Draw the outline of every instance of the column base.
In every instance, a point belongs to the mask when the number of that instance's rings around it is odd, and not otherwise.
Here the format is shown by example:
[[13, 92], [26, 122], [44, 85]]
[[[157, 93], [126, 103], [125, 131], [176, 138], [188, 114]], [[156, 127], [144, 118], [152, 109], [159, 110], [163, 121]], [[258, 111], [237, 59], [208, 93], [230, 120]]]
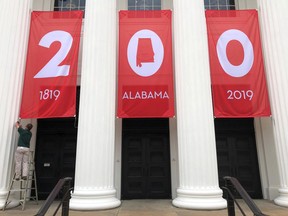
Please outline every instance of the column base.
[[[20, 205], [20, 202], [18, 198], [18, 200], [14, 198], [12, 198], [12, 194], [10, 198], [9, 196], [9, 203], [6, 207], [5, 209], [13, 208]], [[3, 208], [5, 204], [6, 198], [8, 191], [3, 192], [3, 191], [1, 192], [0, 190], [0, 209], [4, 209]]]
[[102, 210], [115, 208], [120, 206], [121, 202], [116, 197], [116, 190], [86, 190], [76, 190], [72, 193], [70, 201], [70, 209], [73, 210]]
[[279, 189], [280, 196], [278, 197], [274, 200], [275, 204], [276, 204], [283, 207], [288, 207], [288, 189], [284, 188], [286, 189]]
[[205, 190], [207, 189], [200, 190], [178, 189], [177, 192], [177, 198], [175, 198], [172, 202], [174, 206], [181, 208], [199, 210], [214, 210], [223, 209], [227, 207], [227, 203], [225, 199], [222, 198], [222, 190]]

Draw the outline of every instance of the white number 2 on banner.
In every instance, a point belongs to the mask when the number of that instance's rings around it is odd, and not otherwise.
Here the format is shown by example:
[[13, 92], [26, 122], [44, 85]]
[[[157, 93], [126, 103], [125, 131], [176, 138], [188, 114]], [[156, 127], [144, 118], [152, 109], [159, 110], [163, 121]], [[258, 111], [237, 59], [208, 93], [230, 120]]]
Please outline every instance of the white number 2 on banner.
[[33, 77], [35, 78], [48, 78], [62, 76], [68, 76], [69, 74], [70, 65], [65, 65], [59, 66], [60, 63], [65, 59], [69, 52], [72, 46], [73, 41], [73, 37], [67, 32], [63, 31], [56, 30], [58, 31], [52, 31], [43, 36], [39, 43], [40, 46], [44, 47], [49, 48], [52, 43], [58, 40], [61, 44], [61, 48], [59, 50], [47, 64]]

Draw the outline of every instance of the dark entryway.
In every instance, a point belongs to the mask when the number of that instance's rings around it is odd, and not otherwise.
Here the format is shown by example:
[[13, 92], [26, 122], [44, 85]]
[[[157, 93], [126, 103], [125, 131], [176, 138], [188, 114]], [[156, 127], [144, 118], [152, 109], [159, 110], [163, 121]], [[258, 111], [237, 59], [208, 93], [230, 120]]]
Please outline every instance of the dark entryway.
[[259, 199], [263, 198], [262, 194], [258, 162], [254, 126], [254, 118], [248, 118], [246, 119], [215, 119], [216, 142], [218, 166], [219, 180], [220, 187], [224, 185], [223, 176], [229, 176], [236, 177], [251, 197], [255, 199]]
[[[37, 180], [38, 193], [39, 199], [46, 199], [49, 194], [53, 189], [59, 179], [66, 177], [73, 177], [72, 185], [74, 185], [75, 167], [76, 155], [77, 135], [78, 117], [75, 118], [64, 118], [42, 119], [37, 119], [37, 134], [36, 145], [35, 160]], [[80, 88], [81, 87], [77, 87], [76, 104], [76, 116], [78, 116], [79, 110]]]
[[169, 132], [169, 119], [123, 119], [122, 132], [122, 185], [121, 189], [122, 193], [121, 199], [167, 199], [171, 198], [171, 186], [170, 163]]
[[77, 139], [77, 130], [74, 126], [75, 118], [66, 118], [64, 119], [39, 119], [38, 122], [37, 134], [36, 149], [36, 155], [35, 160], [36, 166], [37, 182], [39, 199], [46, 199], [49, 194], [53, 189], [59, 179], [66, 177], [70, 177], [74, 178], [75, 172], [76, 147]]

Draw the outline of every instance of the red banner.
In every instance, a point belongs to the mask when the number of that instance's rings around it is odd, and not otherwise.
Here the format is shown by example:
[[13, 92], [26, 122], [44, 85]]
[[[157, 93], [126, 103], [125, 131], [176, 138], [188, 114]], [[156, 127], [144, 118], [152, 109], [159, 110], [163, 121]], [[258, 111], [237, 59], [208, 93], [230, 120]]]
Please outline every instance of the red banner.
[[214, 111], [215, 117], [231, 118], [236, 117], [253, 117], [270, 116], [271, 114], [266, 84], [262, 54], [257, 11], [255, 10], [217, 11], [213, 10], [206, 10], [206, 16], [210, 57], [210, 65]]
[[76, 90], [78, 59], [78, 55], [83, 13], [82, 11], [70, 11], [66, 12], [32, 12], [31, 17], [30, 35], [29, 40], [23, 91], [20, 113], [20, 118], [41, 118], [64, 117], [71, 117], [75, 115], [76, 109]]
[[174, 98], [173, 81], [172, 58], [171, 20], [171, 11], [167, 10], [160, 11], [119, 11], [119, 57], [118, 80], [118, 109], [117, 116], [121, 118], [170, 117], [174, 117]]

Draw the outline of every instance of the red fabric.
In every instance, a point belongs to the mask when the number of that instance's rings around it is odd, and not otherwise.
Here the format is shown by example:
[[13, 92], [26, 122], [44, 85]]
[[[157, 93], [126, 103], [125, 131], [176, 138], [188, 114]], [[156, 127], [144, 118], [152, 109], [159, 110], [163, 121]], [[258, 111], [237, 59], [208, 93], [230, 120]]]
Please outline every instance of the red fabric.
[[256, 10], [224, 11], [207, 10], [206, 15], [210, 61], [210, 65], [214, 113], [215, 117], [231, 118], [244, 117], [253, 117], [270, 116], [271, 114], [263, 63], [260, 36], [259, 32], [258, 15]]
[[160, 11], [119, 11], [119, 56], [118, 79], [118, 105], [117, 116], [121, 118], [144, 118], [149, 117], [153, 118], [162, 117], [174, 117], [174, 98], [173, 81], [172, 58], [171, 20], [171, 11], [165, 10]]
[[68, 12], [32, 12], [31, 19], [30, 34], [28, 48], [25, 74], [20, 115], [21, 118], [41, 118], [64, 117], [71, 117], [75, 115], [76, 109], [76, 93], [78, 57], [83, 11], [70, 11]]

